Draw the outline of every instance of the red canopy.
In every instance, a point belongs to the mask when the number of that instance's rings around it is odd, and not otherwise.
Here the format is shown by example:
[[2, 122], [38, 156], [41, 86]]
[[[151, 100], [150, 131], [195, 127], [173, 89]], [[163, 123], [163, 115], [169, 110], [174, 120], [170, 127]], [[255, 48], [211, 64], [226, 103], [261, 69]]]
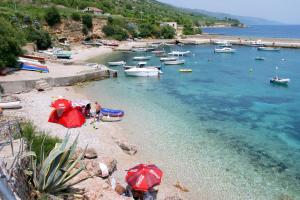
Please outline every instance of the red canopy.
[[48, 122], [57, 123], [62, 125], [66, 127], [67, 128], [73, 128], [80, 127], [85, 123], [85, 119], [81, 112], [80, 112], [75, 108], [71, 108], [67, 110], [67, 111], [63, 113], [61, 117], [58, 116], [57, 111], [58, 110], [53, 110], [50, 115]]
[[57, 99], [56, 101], [52, 102], [51, 107], [54, 107], [56, 109], [62, 109], [66, 110], [72, 107], [72, 105], [71, 101], [61, 98], [63, 99]]
[[151, 188], [161, 183], [161, 179], [163, 175], [163, 172], [158, 168], [154, 165], [151, 165], [141, 164], [132, 168], [127, 172], [126, 179], [127, 183], [132, 187], [132, 189], [140, 191], [147, 191]]

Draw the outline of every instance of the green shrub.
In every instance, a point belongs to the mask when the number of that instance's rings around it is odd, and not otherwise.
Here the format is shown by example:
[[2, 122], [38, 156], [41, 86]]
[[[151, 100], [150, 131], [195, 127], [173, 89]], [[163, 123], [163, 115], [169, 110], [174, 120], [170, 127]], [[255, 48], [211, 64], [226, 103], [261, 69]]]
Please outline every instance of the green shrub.
[[114, 25], [107, 25], [102, 28], [103, 34], [104, 32], [106, 36], [111, 37], [114, 39], [119, 40], [124, 40], [128, 38], [128, 34], [126, 30], [125, 30], [121, 27]]
[[52, 8], [48, 9], [47, 13], [46, 11], [45, 19], [49, 26], [53, 26], [58, 23], [60, 22], [61, 18], [61, 17], [58, 11], [55, 7], [50, 7]]
[[80, 21], [81, 17], [79, 13], [75, 12], [74, 11], [71, 15], [71, 19], [75, 21]]
[[27, 40], [31, 42], [35, 42], [36, 45], [39, 50], [44, 50], [50, 47], [51, 47], [52, 43], [50, 34], [46, 31], [42, 30], [38, 30], [33, 28], [28, 28], [26, 32], [27, 32]]
[[86, 26], [88, 29], [92, 29], [93, 25], [92, 16], [88, 14], [86, 14], [82, 16], [82, 24]]
[[24, 36], [23, 34], [10, 23], [4, 19], [0, 17], [0, 65], [0, 69], [6, 67], [13, 67], [17, 66], [17, 57], [22, 54], [22, 51], [21, 46], [25, 43]]
[[[76, 150], [78, 141], [78, 137], [69, 145], [69, 136], [71, 135], [67, 134], [64, 139], [61, 143], [56, 143], [47, 156], [42, 155], [40, 159], [42, 162], [37, 162], [38, 157], [35, 152], [29, 151], [26, 155], [31, 157], [31, 165], [28, 171], [29, 177], [38, 198], [42, 196], [46, 197], [51, 195], [63, 198], [64, 199], [74, 199], [76, 194], [76, 190], [71, 186], [83, 181], [82, 180], [76, 181], [78, 182], [69, 183], [69, 181], [79, 174], [84, 168], [82, 161], [81, 161], [85, 152], [85, 151], [76, 156]], [[41, 142], [41, 149], [45, 148], [45, 143]]]
[[165, 39], [170, 39], [174, 38], [175, 34], [176, 34], [175, 29], [170, 26], [165, 26], [161, 27], [160, 33], [160, 37], [163, 37]]
[[[40, 158], [42, 154], [43, 153], [46, 155], [44, 156], [48, 156], [49, 152], [54, 148], [56, 143], [61, 142], [61, 141], [59, 138], [50, 136], [43, 132], [39, 132], [35, 126], [30, 122], [26, 122], [21, 125], [22, 133], [22, 137], [24, 137], [27, 141], [30, 146], [31, 144], [31, 151], [35, 152], [36, 155], [39, 163], [40, 159]], [[42, 148], [41, 149], [41, 144], [43, 144], [43, 151], [44, 152], [41, 152]]]
[[139, 28], [139, 36], [144, 38], [145, 37], [151, 37], [154, 32], [154, 26], [150, 24], [146, 23], [144, 23], [140, 25]]

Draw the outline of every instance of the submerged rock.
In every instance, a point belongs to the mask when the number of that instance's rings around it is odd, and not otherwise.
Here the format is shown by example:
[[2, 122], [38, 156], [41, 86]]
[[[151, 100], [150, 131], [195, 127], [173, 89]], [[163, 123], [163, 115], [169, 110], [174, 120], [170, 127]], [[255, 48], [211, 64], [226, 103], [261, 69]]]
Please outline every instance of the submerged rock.
[[185, 192], [189, 192], [189, 190], [185, 187], [178, 181], [177, 182], [174, 186], [180, 190], [180, 191]]

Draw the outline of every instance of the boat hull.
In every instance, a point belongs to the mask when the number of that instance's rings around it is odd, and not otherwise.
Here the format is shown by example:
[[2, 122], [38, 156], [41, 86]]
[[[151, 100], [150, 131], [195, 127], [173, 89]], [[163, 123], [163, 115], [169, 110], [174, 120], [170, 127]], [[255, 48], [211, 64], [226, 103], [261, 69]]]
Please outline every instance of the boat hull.
[[16, 109], [21, 108], [21, 103], [20, 101], [17, 101], [13, 102], [0, 102], [0, 108], [7, 109]]
[[258, 47], [257, 50], [260, 51], [267, 51], [278, 52], [281, 50], [277, 48], [267, 47]]
[[125, 74], [128, 76], [141, 77], [154, 77], [159, 75], [159, 70], [156, 68], [150, 70], [150, 69], [147, 70], [146, 68], [144, 71], [142, 67], [140, 70], [137, 68], [133, 69], [135, 68], [131, 69], [125, 70]]
[[121, 66], [126, 64], [126, 62], [122, 61], [118, 62], [109, 62], [107, 63], [111, 66]]
[[182, 65], [186, 62], [182, 61], [178, 61], [180, 62], [176, 61], [167, 61], [163, 63], [166, 65]]

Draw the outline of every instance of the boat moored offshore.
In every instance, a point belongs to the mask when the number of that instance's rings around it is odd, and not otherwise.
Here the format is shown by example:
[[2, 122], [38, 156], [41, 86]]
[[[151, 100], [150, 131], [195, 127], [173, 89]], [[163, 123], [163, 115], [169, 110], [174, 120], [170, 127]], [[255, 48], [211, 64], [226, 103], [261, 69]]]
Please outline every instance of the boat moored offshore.
[[159, 75], [161, 72], [160, 70], [155, 67], [150, 67], [140, 68], [134, 67], [136, 68], [132, 68], [125, 70], [125, 74], [128, 76], [144, 77], [148, 77], [159, 76]]
[[236, 51], [237, 50], [227, 47], [223, 47], [225, 48], [217, 48], [213, 51], [216, 53], [235, 53]]
[[280, 50], [280, 48], [268, 47], [258, 47], [257, 50], [262, 51], [270, 51], [279, 52]]
[[126, 65], [126, 62], [124, 61], [117, 61], [113, 62], [109, 62], [107, 63], [111, 66], [121, 66]]
[[167, 65], [183, 65], [185, 62], [185, 60], [176, 60], [174, 61], [165, 61], [164, 64]]
[[190, 51], [173, 51], [169, 53], [169, 55], [178, 56], [185, 56], [191, 53]]
[[132, 58], [134, 59], [132, 60], [139, 61], [150, 60], [151, 56], [137, 56]]

